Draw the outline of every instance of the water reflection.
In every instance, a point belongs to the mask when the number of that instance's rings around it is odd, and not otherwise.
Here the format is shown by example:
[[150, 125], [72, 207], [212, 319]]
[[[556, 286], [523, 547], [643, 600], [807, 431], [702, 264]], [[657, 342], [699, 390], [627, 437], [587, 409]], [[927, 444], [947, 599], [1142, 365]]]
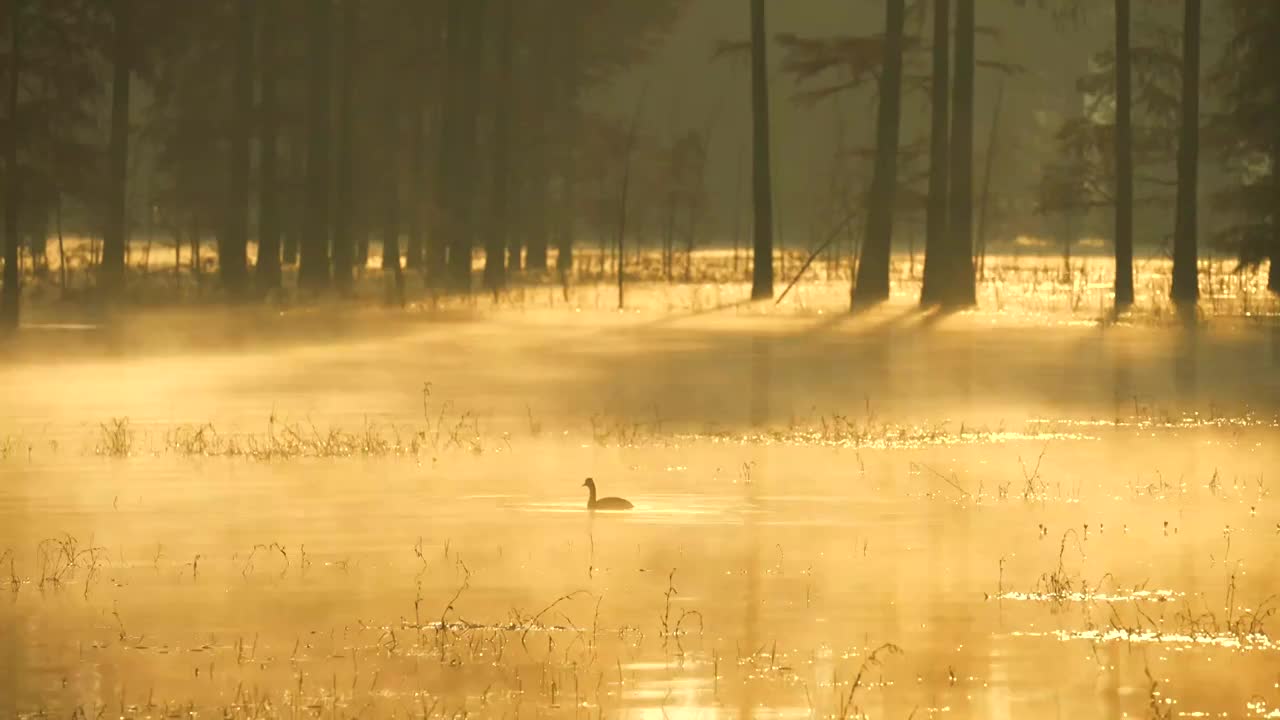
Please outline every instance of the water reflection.
[[[35, 451], [0, 458], [0, 578], [0, 715], [96, 716], [173, 714], [300, 715], [747, 717], [834, 716], [850, 704], [873, 716], [1037, 717], [1140, 716], [1151, 708], [1149, 668], [1161, 694], [1189, 711], [1239, 716], [1256, 694], [1274, 693], [1275, 622], [1238, 634], [1275, 584], [1274, 542], [1280, 519], [1269, 478], [1280, 447], [1270, 406], [1209, 419], [1160, 409], [1175, 384], [1195, 400], [1235, 394], [1248, 378], [1208, 333], [1147, 337], [1119, 327], [1082, 339], [1063, 328], [1025, 336], [975, 336], [941, 324], [920, 330], [827, 326], [805, 339], [761, 328], [658, 336], [654, 351], [546, 351], [515, 376], [476, 367], [470, 345], [423, 365], [420, 340], [375, 346], [415, 388], [348, 391], [351, 365], [325, 351], [258, 366], [205, 361], [181, 383], [184, 418], [240, 428], [237, 443], [261, 440], [280, 377], [295, 378], [294, 415], [345, 428], [339, 448], [322, 428], [294, 455], [190, 451], [165, 442], [170, 394], [136, 392], [182, 367], [157, 361], [87, 368], [54, 392], [34, 392], [38, 370], [5, 370], [0, 385], [24, 407]], [[127, 458], [95, 454], [102, 420], [127, 413], [139, 435]], [[590, 473], [636, 504], [628, 514], [587, 513], [579, 480]], [[449, 417], [411, 445], [423, 422], [418, 374], [454, 398]], [[107, 552], [55, 565], [41, 543], [68, 535]], [[604, 397], [619, 419], [597, 437], [591, 430]], [[779, 417], [815, 407], [826, 419], [779, 427]], [[995, 408], [986, 432], [958, 425], [985, 408]], [[407, 428], [398, 444], [372, 439], [378, 428]], [[870, 663], [871, 652], [888, 641], [903, 650]], [[1268, 340], [1260, 336], [1245, 357], [1256, 366]], [[504, 341], [486, 336], [483, 352], [501, 355]], [[1070, 395], [1069, 412], [1040, 400]], [[382, 427], [363, 423], [370, 412], [384, 412]], [[657, 415], [694, 422], [647, 425]]]
[[749, 421], [752, 426], [759, 427], [767, 425], [770, 419], [770, 397], [772, 389], [773, 362], [772, 355], [773, 349], [771, 339], [758, 335], [752, 338], [750, 348], [749, 415]]
[[1195, 318], [1192, 316], [1183, 320], [1180, 327], [1176, 332], [1174, 349], [1173, 370], [1176, 390], [1183, 398], [1194, 399], [1198, 392], [1199, 358], [1199, 337], [1201, 331]]

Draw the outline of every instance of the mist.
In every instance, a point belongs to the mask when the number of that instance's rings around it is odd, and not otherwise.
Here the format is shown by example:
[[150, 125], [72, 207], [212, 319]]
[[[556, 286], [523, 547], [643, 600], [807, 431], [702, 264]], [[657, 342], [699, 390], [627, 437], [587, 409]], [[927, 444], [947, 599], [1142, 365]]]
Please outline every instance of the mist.
[[14, 0], [0, 12], [2, 207], [0, 297], [0, 716], [666, 717], [1269, 717], [1280, 711], [1275, 682], [1280, 374], [1275, 47], [1280, 14], [1270, 3], [1102, 0], [209, 0]]

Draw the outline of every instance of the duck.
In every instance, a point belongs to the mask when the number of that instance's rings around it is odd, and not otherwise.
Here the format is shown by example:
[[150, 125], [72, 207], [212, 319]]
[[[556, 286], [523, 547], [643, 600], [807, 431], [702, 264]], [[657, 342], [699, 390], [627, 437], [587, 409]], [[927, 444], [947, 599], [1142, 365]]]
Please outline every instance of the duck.
[[598, 510], [608, 511], [623, 510], [628, 510], [634, 507], [632, 503], [625, 499], [617, 497], [606, 497], [597, 499], [597, 491], [595, 483], [592, 478], [588, 477], [581, 485], [589, 489], [589, 496], [587, 504], [587, 509], [591, 511]]

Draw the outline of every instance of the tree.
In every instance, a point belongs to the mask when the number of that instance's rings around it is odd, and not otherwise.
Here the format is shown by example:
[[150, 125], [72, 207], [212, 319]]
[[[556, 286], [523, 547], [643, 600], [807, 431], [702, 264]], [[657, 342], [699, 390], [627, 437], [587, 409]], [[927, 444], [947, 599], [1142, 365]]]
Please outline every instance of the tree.
[[493, 114], [492, 172], [491, 215], [487, 232], [484, 273], [485, 288], [496, 292], [505, 285], [505, 255], [510, 232], [509, 204], [511, 163], [510, 156], [511, 123], [514, 59], [514, 0], [500, 0], [497, 47], [497, 81], [495, 87]]
[[360, 31], [361, 11], [359, 0], [342, 0], [343, 20], [343, 35], [338, 94], [336, 186], [336, 197], [332, 243], [334, 283], [338, 294], [349, 295], [352, 289], [355, 248], [355, 146], [355, 111], [353, 105], [355, 75], [360, 62], [363, 38]]
[[754, 242], [752, 299], [772, 298], [773, 293], [773, 220], [772, 187], [770, 164], [770, 136], [766, 22], [764, 0], [751, 0], [751, 61], [753, 128], [753, 164]]
[[560, 192], [559, 203], [560, 214], [557, 225], [557, 255], [556, 268], [563, 278], [572, 271], [574, 239], [577, 216], [576, 192], [577, 188], [576, 147], [580, 129], [578, 104], [581, 85], [581, 29], [584, 25], [586, 5], [584, 0], [566, 0], [567, 26], [563, 38], [559, 40], [560, 49], [556, 58], [559, 68], [555, 91], [555, 101], [558, 119], [556, 124], [561, 129], [560, 141], [556, 143], [556, 150]]
[[1273, 41], [1280, 29], [1280, 4], [1255, 2], [1251, 0], [1230, 0], [1230, 34], [1214, 72], [1212, 86], [1220, 89], [1224, 110], [1210, 126], [1210, 138], [1219, 150], [1232, 180], [1215, 196], [1215, 203], [1231, 213], [1234, 221], [1218, 233], [1221, 242], [1237, 253], [1241, 267], [1256, 267], [1269, 260], [1268, 289], [1280, 295], [1280, 75], [1275, 71], [1280, 65], [1280, 46]]
[[408, 193], [408, 234], [406, 267], [424, 271], [428, 241], [428, 221], [427, 214], [429, 185], [428, 178], [428, 126], [433, 133], [437, 124], [433, 119], [439, 104], [433, 94], [439, 85], [439, 41], [442, 37], [436, 17], [438, 3], [420, 1], [413, 3], [410, 34], [413, 38], [416, 52], [408, 66], [415, 70], [410, 96], [412, 103], [408, 113], [411, 183]]
[[280, 210], [277, 166], [279, 127], [277, 83], [278, 72], [276, 66], [279, 61], [280, 4], [283, 0], [260, 0], [262, 21], [259, 39], [260, 125], [260, 144], [258, 238], [258, 252], [255, 273], [259, 292], [265, 292], [279, 288], [281, 284]]
[[954, 114], [952, 119], [950, 143], [949, 216], [948, 220], [950, 249], [946, 256], [944, 289], [939, 299], [941, 306], [948, 308], [968, 307], [976, 303], [976, 292], [972, 257], [973, 247], [972, 224], [973, 216], [972, 163], [973, 159], [975, 47], [975, 0], [957, 0], [955, 70], [952, 99]]
[[481, 37], [484, 15], [484, 3], [480, 0], [449, 0], [448, 13], [446, 76], [442, 127], [440, 135], [440, 178], [442, 227], [440, 233], [447, 241], [449, 286], [458, 291], [470, 292], [472, 254], [476, 215], [478, 90], [477, 83], [482, 50]]
[[102, 207], [102, 162], [93, 107], [101, 93], [96, 50], [102, 37], [104, 16], [84, 0], [19, 0], [6, 5], [0, 15], [0, 38], [8, 39], [0, 48], [0, 68], [4, 69], [3, 121], [0, 125], [0, 160], [3, 164], [4, 219], [0, 224], [0, 244], [5, 260], [0, 287], [0, 332], [17, 326], [20, 311], [22, 236], [31, 235], [31, 257], [36, 273], [47, 268], [44, 241], [50, 216], [58, 214], [65, 198], [90, 209]]
[[0, 294], [0, 331], [14, 330], [18, 327], [21, 295], [19, 264], [19, 249], [21, 241], [19, 230], [20, 190], [18, 158], [18, 98], [21, 85], [23, 64], [22, 45], [23, 23], [23, 0], [10, 0], [10, 41], [8, 97], [7, 106], [9, 125], [5, 146], [5, 167], [6, 175], [4, 232], [5, 236], [3, 290]]
[[1199, 151], [1199, 95], [1201, 0], [1184, 0], [1182, 68], [1181, 126], [1178, 149], [1178, 179], [1174, 245], [1173, 275], [1171, 297], [1177, 304], [1194, 306], [1199, 296], [1197, 258], [1197, 206]]
[[886, 0], [886, 23], [883, 65], [880, 75], [875, 166], [867, 218], [867, 233], [856, 281], [851, 289], [851, 304], [855, 306], [870, 305], [887, 300], [889, 296], [889, 264], [892, 247], [893, 215], [897, 183], [902, 84], [903, 40], [905, 17], [905, 0]]
[[331, 0], [307, 0], [306, 11], [309, 75], [307, 83], [307, 172], [305, 196], [305, 219], [301, 241], [300, 286], [311, 291], [322, 291], [330, 285], [330, 260], [329, 255], [330, 225], [329, 189], [331, 174], [329, 165], [331, 84]]
[[233, 26], [235, 39], [230, 45], [234, 48], [233, 103], [230, 138], [230, 158], [224, 232], [220, 242], [219, 267], [224, 287], [231, 298], [242, 297], [247, 285], [246, 253], [249, 233], [250, 147], [254, 122], [254, 95], [253, 70], [255, 9], [257, 0], [236, 0]]
[[934, 16], [932, 57], [930, 153], [926, 229], [926, 242], [921, 299], [922, 305], [933, 305], [941, 300], [941, 270], [948, 241], [947, 215], [948, 211], [950, 55], [950, 0], [934, 0], [933, 9]]
[[112, 4], [113, 49], [112, 56], [113, 78], [112, 85], [111, 128], [107, 187], [109, 191], [106, 226], [104, 232], [102, 256], [102, 281], [108, 293], [118, 292], [124, 280], [124, 260], [127, 229], [126, 196], [128, 169], [130, 122], [130, 85], [133, 68], [133, 0], [119, 0]]
[[1132, 114], [1130, 19], [1130, 0], [1115, 0], [1115, 79], [1116, 127], [1114, 148], [1116, 173], [1114, 218], [1115, 222], [1114, 252], [1115, 260], [1115, 305], [1117, 309], [1126, 308], [1134, 303], [1133, 270], [1133, 139]]
[[383, 88], [379, 114], [383, 122], [381, 163], [382, 191], [382, 271], [391, 275], [392, 285], [387, 286], [389, 302], [393, 293], [396, 300], [403, 304], [403, 279], [399, 238], [400, 234], [400, 171], [401, 107], [399, 101], [399, 88], [390, 82]]

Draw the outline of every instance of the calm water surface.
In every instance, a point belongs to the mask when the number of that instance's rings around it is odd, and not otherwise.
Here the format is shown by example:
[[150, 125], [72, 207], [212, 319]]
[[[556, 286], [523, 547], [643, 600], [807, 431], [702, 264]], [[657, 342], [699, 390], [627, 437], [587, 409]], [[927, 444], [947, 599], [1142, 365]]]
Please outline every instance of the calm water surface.
[[[311, 342], [223, 354], [170, 352], [15, 363], [0, 371], [6, 401], [0, 467], [0, 716], [276, 716], [995, 717], [1268, 717], [1280, 708], [1276, 545], [1280, 540], [1276, 385], [1268, 335], [1245, 330], [1187, 338], [1163, 328], [916, 327], [891, 314], [857, 321], [729, 319], [512, 318], [421, 324], [342, 344]], [[637, 505], [625, 515], [585, 512], [585, 476]]]

